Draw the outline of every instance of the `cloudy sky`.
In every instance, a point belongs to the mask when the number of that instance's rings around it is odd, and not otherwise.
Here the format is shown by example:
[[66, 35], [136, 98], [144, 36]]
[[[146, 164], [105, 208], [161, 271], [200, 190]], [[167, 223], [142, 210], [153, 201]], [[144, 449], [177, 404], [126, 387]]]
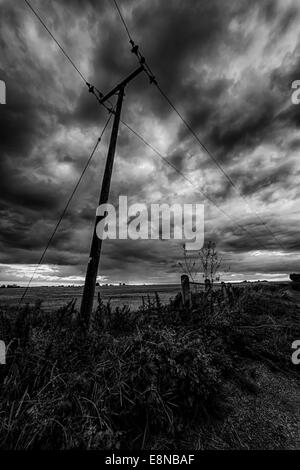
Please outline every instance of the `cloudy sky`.
[[[122, 118], [193, 182], [192, 186], [126, 129], [121, 125], [112, 182], [110, 201], [116, 204], [120, 195], [127, 195], [131, 203], [205, 203], [205, 240], [214, 240], [225, 259], [224, 268], [232, 268], [226, 279], [285, 279], [290, 272], [299, 271], [299, 186], [300, 106], [291, 104], [292, 82], [300, 78], [300, 3], [296, 0], [185, 0], [120, 0], [119, 4], [134, 39], [139, 44], [161, 87], [194, 129], [235, 185], [235, 190], [222, 172], [206, 153], [145, 75], [141, 75], [127, 88]], [[23, 285], [30, 276], [107, 118], [107, 114], [89, 93], [81, 78], [34, 16], [24, 1], [0, 0], [0, 79], [5, 81], [7, 89], [7, 104], [0, 107], [0, 283], [15, 282]], [[30, 0], [85, 77], [102, 91], [106, 92], [138, 66], [131, 52], [127, 36], [112, 0]], [[107, 132], [81, 184], [33, 284], [74, 284], [83, 282], [109, 136]], [[107, 282], [156, 283], [177, 282], [181, 273], [178, 263], [182, 256], [181, 242], [175, 241], [139, 241], [122, 240], [105, 242], [100, 267], [100, 280]], [[223, 213], [195, 190], [195, 186], [220, 207]]]

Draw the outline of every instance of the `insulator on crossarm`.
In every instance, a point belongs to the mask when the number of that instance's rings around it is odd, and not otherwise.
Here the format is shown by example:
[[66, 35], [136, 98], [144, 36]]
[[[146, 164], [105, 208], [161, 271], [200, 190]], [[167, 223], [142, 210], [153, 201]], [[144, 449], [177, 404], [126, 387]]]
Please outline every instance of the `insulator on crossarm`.
[[99, 98], [102, 99], [104, 95], [103, 96], [103, 92], [102, 94], [101, 91], [96, 87], [94, 87], [96, 92], [97, 92]]
[[134, 45], [132, 48], [131, 52], [136, 55], [138, 54], [139, 46], [138, 45]]
[[157, 81], [155, 77], [153, 76], [149, 76], [150, 84], [155, 83], [153, 84], [157, 85]]

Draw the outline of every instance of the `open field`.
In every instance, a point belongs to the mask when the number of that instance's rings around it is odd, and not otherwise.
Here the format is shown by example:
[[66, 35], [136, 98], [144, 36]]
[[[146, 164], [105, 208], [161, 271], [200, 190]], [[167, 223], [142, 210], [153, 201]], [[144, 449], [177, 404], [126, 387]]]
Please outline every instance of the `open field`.
[[[148, 297], [153, 300], [156, 292], [159, 296], [161, 302], [164, 304], [168, 303], [170, 299], [175, 297], [178, 292], [180, 292], [181, 286], [172, 284], [146, 285], [133, 286], [129, 285], [123, 286], [106, 286], [96, 287], [94, 302], [94, 309], [97, 305], [98, 299], [98, 293], [100, 293], [101, 297], [104, 302], [110, 302], [113, 309], [116, 307], [128, 306], [132, 309], [138, 309], [142, 304], [143, 300], [147, 302]], [[76, 298], [77, 302], [77, 308], [80, 304], [83, 287], [31, 287], [28, 292], [23, 302], [25, 304], [34, 305], [37, 301], [42, 300], [42, 309], [47, 311], [61, 307]], [[0, 305], [6, 305], [8, 306], [17, 305], [25, 289], [23, 288], [0, 288]], [[268, 285], [275, 285], [279, 288], [289, 286], [290, 282], [269, 282]], [[250, 285], [246, 284], [240, 283], [235, 285], [243, 288]], [[203, 286], [194, 287], [195, 291], [203, 290]], [[251, 285], [259, 285], [260, 283], [253, 282]], [[217, 283], [216, 288], [221, 287]]]
[[[168, 303], [170, 298], [174, 297], [180, 290], [180, 285], [148, 285], [146, 286], [109, 286], [97, 287], [95, 292], [94, 307], [96, 307], [99, 293], [104, 302], [110, 302], [113, 308], [120, 306], [126, 305], [133, 309], [139, 308], [142, 304], [143, 298], [147, 303], [147, 297], [154, 298], [157, 291], [162, 303]], [[24, 302], [33, 305], [39, 300], [43, 300], [42, 308], [47, 311], [58, 308], [68, 303], [73, 299], [77, 299], [77, 307], [80, 303], [83, 287], [31, 287], [28, 291]], [[23, 288], [2, 288], [0, 291], [0, 305], [9, 305], [7, 306], [17, 305], [25, 289]]]

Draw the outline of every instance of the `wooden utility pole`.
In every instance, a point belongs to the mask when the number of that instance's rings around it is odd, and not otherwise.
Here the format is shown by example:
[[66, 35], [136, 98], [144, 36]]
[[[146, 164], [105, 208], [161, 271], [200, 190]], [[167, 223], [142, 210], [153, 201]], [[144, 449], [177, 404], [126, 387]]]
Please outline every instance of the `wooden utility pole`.
[[[81, 304], [80, 315], [80, 324], [86, 329], [88, 328], [90, 318], [92, 311], [97, 277], [100, 258], [102, 245], [102, 239], [98, 238], [96, 231], [97, 225], [105, 216], [96, 216], [90, 252], [90, 256], [87, 268], [85, 282]], [[111, 136], [103, 179], [99, 202], [99, 205], [106, 204], [109, 196], [111, 179], [119, 127], [122, 105], [124, 96], [125, 86], [142, 71], [145, 69], [141, 66], [124, 80], [110, 92], [101, 99], [101, 103], [103, 103], [113, 95], [118, 93], [118, 97]]]

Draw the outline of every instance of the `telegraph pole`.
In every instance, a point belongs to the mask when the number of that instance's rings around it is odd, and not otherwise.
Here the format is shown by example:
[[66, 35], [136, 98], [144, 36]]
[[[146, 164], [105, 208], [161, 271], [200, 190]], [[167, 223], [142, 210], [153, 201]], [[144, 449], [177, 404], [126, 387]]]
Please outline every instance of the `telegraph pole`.
[[[125, 88], [127, 84], [144, 70], [144, 66], [141, 66], [136, 70], [100, 100], [101, 105], [102, 104], [113, 95], [118, 94], [117, 102], [113, 125], [106, 163], [99, 200], [99, 205], [106, 204], [108, 201], [115, 153], [117, 141], [120, 120]], [[98, 238], [96, 231], [97, 225], [105, 216], [96, 216], [90, 252], [90, 256], [87, 268], [85, 282], [81, 304], [80, 315], [80, 321], [82, 326], [87, 329], [92, 311], [97, 277], [102, 245], [102, 239]]]

